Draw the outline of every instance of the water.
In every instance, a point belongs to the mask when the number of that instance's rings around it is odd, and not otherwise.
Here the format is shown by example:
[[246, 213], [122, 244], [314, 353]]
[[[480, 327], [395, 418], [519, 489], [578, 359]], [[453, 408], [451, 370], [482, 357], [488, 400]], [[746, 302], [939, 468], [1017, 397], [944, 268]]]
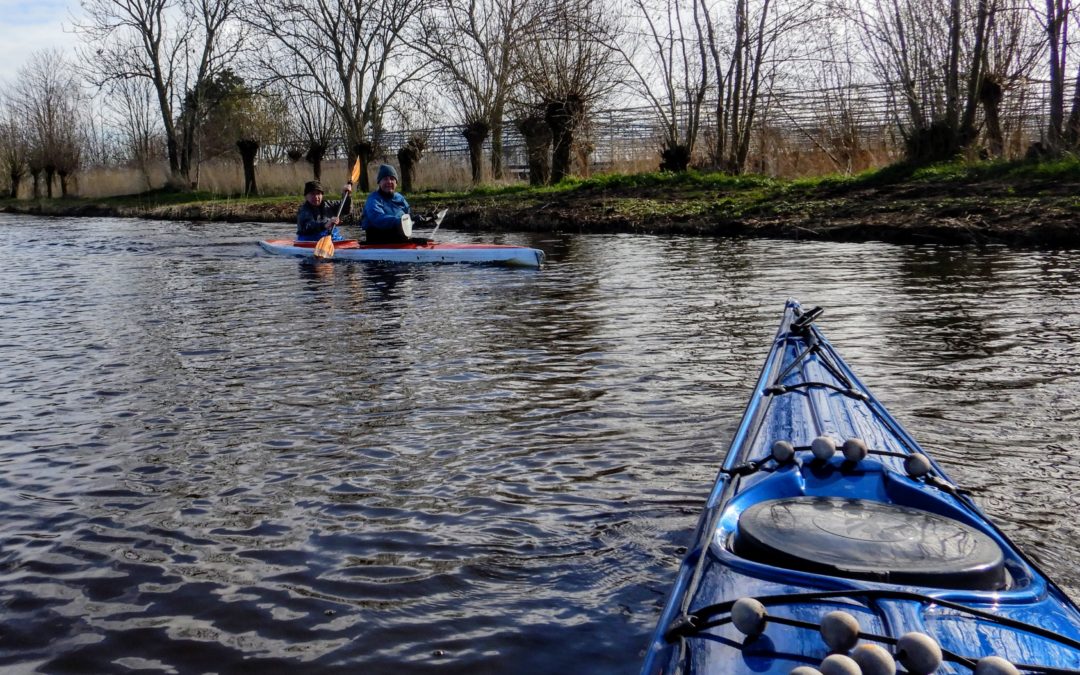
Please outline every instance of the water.
[[37, 219], [0, 215], [0, 666], [10, 672], [186, 672], [633, 673], [788, 296], [827, 307], [819, 323], [856, 371], [949, 472], [1074, 598], [1080, 597], [1078, 455], [1080, 380], [1080, 254], [1073, 252], [620, 236], [491, 235], [483, 238], [544, 247], [549, 263], [541, 272], [480, 267], [312, 263], [262, 254], [254, 240], [288, 233], [288, 226], [200, 224], [98, 219]]

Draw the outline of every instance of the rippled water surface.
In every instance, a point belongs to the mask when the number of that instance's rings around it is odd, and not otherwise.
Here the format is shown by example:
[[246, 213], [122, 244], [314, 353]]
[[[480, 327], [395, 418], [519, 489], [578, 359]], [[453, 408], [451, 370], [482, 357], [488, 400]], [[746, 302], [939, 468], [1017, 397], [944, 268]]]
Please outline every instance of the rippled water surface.
[[254, 243], [260, 236], [288, 234], [289, 227], [0, 216], [0, 666], [11, 672], [403, 672], [474, 673], [635, 672], [675, 570], [789, 295], [827, 308], [819, 323], [856, 371], [929, 451], [1074, 598], [1079, 597], [1080, 421], [1080, 255], [1074, 252], [611, 236], [496, 235], [485, 238], [543, 247], [550, 263], [541, 272], [461, 265], [419, 266], [308, 262], [266, 255]]

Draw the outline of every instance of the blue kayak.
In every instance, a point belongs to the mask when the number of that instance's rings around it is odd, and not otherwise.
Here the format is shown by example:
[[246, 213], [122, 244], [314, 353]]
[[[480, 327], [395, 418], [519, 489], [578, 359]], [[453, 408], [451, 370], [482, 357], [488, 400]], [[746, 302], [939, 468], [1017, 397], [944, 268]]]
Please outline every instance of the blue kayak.
[[642, 673], [786, 674], [841, 673], [1080, 673], [1080, 611], [939, 467], [864, 386], [813, 323], [822, 309], [804, 310], [796, 301], [788, 301], [781, 325], [710, 496], [646, 654]]

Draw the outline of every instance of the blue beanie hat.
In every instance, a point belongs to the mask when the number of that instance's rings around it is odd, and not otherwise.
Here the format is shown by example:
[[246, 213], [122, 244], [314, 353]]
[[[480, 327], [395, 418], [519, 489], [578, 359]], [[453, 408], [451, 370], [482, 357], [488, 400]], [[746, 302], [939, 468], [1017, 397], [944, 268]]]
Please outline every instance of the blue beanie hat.
[[377, 184], [387, 177], [392, 177], [399, 181], [400, 179], [394, 167], [388, 164], [380, 165], [377, 173], [376, 182]]

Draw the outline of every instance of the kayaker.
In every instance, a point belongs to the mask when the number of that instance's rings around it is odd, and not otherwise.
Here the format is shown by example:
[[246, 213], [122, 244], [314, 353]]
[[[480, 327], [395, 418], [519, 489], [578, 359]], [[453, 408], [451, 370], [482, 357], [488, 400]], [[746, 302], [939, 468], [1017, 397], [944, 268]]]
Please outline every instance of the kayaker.
[[413, 217], [410, 212], [410, 206], [404, 195], [396, 191], [399, 178], [396, 169], [388, 164], [381, 164], [378, 169], [376, 179], [378, 188], [367, 197], [364, 207], [361, 227], [366, 233], [366, 243], [402, 243], [410, 241], [411, 228], [403, 229], [402, 224], [403, 216], [408, 216], [413, 222], [419, 222], [424, 219]]
[[297, 241], [317, 241], [322, 237], [329, 233], [334, 241], [341, 241], [343, 237], [337, 228], [340, 222], [339, 213], [343, 216], [351, 213], [352, 203], [351, 194], [353, 187], [351, 181], [343, 187], [343, 200], [324, 200], [324, 193], [321, 182], [314, 180], [305, 183], [304, 190], [305, 202], [300, 206], [297, 216]]

